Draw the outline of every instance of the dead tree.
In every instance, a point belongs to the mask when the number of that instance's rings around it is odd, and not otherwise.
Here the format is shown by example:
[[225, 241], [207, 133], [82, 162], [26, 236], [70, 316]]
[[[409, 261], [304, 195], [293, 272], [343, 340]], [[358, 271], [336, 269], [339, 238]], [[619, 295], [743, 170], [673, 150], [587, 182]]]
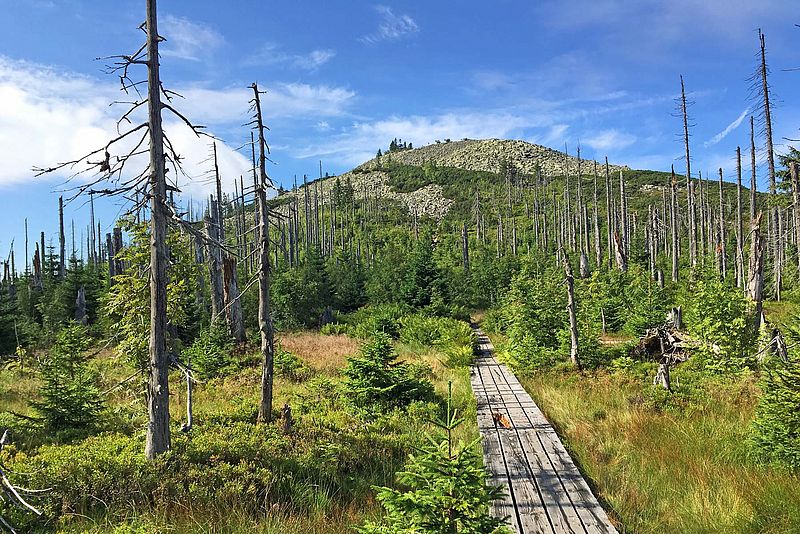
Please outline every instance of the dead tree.
[[[266, 190], [273, 185], [266, 172], [266, 152], [268, 148], [265, 139], [263, 118], [259, 91], [257, 83], [251, 85], [254, 95], [252, 102], [254, 118], [252, 123], [256, 131], [259, 150], [259, 183], [256, 191], [259, 209], [259, 296], [258, 319], [261, 338], [262, 368], [261, 395], [258, 419], [262, 422], [270, 422], [272, 418], [272, 399], [274, 363], [274, 333], [271, 315], [269, 247], [269, 229], [268, 208], [266, 200]], [[306, 222], [308, 223], [308, 208], [306, 204]]]
[[[59, 257], [60, 261], [59, 266], [59, 280], [64, 281], [66, 274], [66, 261], [65, 238], [64, 225], [63, 202], [63, 196], [59, 196]], [[26, 265], [27, 263], [27, 249], [26, 251]]]
[[[104, 58], [112, 61], [108, 71], [119, 76], [122, 89], [126, 94], [135, 93], [138, 99], [128, 103], [130, 107], [117, 122], [118, 135], [103, 146], [77, 159], [48, 168], [36, 168], [37, 175], [81, 167], [75, 174], [82, 174], [92, 171], [97, 172], [94, 178], [73, 187], [72, 199], [86, 192], [103, 196], [130, 195], [137, 200], [130, 213], [138, 214], [143, 206], [137, 199], [143, 198], [150, 205], [150, 309], [149, 360], [147, 368], [147, 390], [148, 420], [145, 454], [150, 460], [170, 449], [169, 420], [169, 395], [168, 372], [170, 360], [166, 347], [167, 323], [167, 289], [169, 256], [166, 241], [168, 218], [195, 235], [200, 233], [179, 217], [168, 203], [166, 171], [168, 163], [176, 172], [182, 172], [181, 159], [162, 130], [162, 110], [168, 110], [197, 135], [202, 134], [202, 126], [195, 126], [171, 105], [171, 99], [178, 94], [164, 88], [160, 78], [158, 44], [164, 39], [158, 35], [156, 0], [146, 0], [146, 22], [139, 27], [146, 33], [146, 42], [132, 54]], [[146, 152], [150, 155], [146, 169], [129, 177], [125, 172], [127, 164], [137, 156]], [[147, 80], [135, 81], [131, 80], [131, 69], [143, 65], [147, 70]], [[134, 127], [132, 119], [137, 110], [147, 109], [147, 119]], [[110, 188], [98, 190], [92, 189], [101, 182], [110, 183]], [[146, 97], [138, 91], [142, 83], [147, 85]]]
[[[8, 504], [25, 512], [30, 512], [38, 516], [42, 515], [41, 511], [27, 502], [26, 497], [47, 491], [48, 490], [31, 490], [20, 487], [12, 483], [8, 476], [14, 472], [5, 467], [0, 460], [0, 501]], [[12, 534], [18, 532], [9, 520], [0, 515], [0, 526], [7, 530]], [[8, 435], [8, 430], [5, 430], [0, 438], [0, 454], [9, 440]]]
[[751, 114], [750, 119], [750, 144], [751, 168], [750, 191], [750, 217], [751, 223], [755, 220], [756, 214], [757, 171], [756, 162], [756, 152], [754, 130], [754, 118]]
[[680, 78], [681, 86], [680, 106], [683, 122], [684, 144], [685, 153], [687, 192], [687, 205], [689, 217], [689, 240], [690, 262], [691, 266], [695, 267], [697, 263], [697, 230], [695, 218], [695, 209], [691, 183], [691, 165], [689, 145], [689, 124], [687, 107], [688, 105], [686, 97], [684, 80], [681, 74]]
[[742, 196], [742, 178], [741, 149], [737, 145], [736, 153], [737, 161], [737, 185], [736, 208], [736, 255], [735, 259], [736, 281], [737, 287], [742, 288], [744, 277], [743, 256], [743, 231]]
[[614, 253], [617, 267], [619, 271], [626, 272], [627, 270], [627, 257], [624, 250], [624, 246], [621, 241], [618, 231], [614, 231], [613, 237], [613, 241]]
[[677, 181], [674, 166], [671, 168], [670, 216], [671, 246], [672, 273], [671, 276], [673, 282], [677, 282], [679, 274], [678, 266], [679, 252], [678, 248], [679, 244], [678, 226], [677, 207], [678, 203], [677, 196]]
[[798, 170], [796, 162], [792, 161], [789, 165], [790, 176], [792, 185], [793, 203], [793, 223], [795, 235], [796, 246], [798, 250], [797, 254], [798, 268], [800, 272], [800, 185], [798, 182]]
[[573, 365], [579, 368], [580, 364], [578, 351], [579, 347], [578, 328], [576, 314], [576, 308], [574, 290], [574, 278], [571, 266], [567, 257], [565, 255], [564, 262], [564, 266], [566, 278], [567, 294], [567, 308], [569, 317], [570, 333], [570, 358]]
[[723, 171], [720, 167], [718, 172], [719, 178], [719, 212], [718, 217], [719, 221], [718, 240], [717, 248], [720, 259], [720, 268], [722, 279], [726, 278], [727, 272], [727, 264], [725, 240], [725, 223], [723, 197]]
[[747, 295], [755, 304], [755, 330], [759, 330], [761, 323], [763, 291], [764, 280], [763, 275], [765, 241], [761, 231], [761, 225], [762, 213], [758, 212], [752, 223], [751, 236], [751, 244], [747, 288]]

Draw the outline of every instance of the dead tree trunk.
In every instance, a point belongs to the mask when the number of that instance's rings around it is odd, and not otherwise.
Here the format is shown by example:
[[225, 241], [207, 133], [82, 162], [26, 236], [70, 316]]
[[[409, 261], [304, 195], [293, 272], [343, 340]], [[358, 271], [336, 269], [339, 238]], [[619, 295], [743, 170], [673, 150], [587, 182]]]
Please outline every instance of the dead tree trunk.
[[469, 244], [468, 239], [467, 226], [465, 222], [462, 227], [461, 238], [462, 236], [462, 253], [463, 267], [465, 271], [469, 271], [470, 266], [469, 261]]
[[570, 330], [570, 340], [571, 344], [570, 351], [570, 358], [574, 366], [580, 367], [579, 355], [578, 354], [579, 348], [578, 327], [576, 315], [576, 308], [574, 292], [574, 278], [571, 266], [568, 259], [565, 257], [564, 262], [564, 266], [566, 278], [567, 294], [567, 306], [569, 318]]
[[798, 170], [796, 162], [790, 162], [789, 168], [792, 186], [793, 200], [793, 222], [797, 252], [798, 269], [800, 272], [800, 185], [798, 182]]
[[736, 256], [735, 260], [736, 280], [737, 287], [742, 288], [744, 277], [743, 270], [743, 240], [742, 193], [742, 177], [741, 154], [741, 149], [737, 146], [736, 152], [737, 158], [737, 193], [736, 216]]
[[243, 343], [246, 339], [244, 321], [241, 300], [237, 280], [237, 271], [236, 262], [230, 256], [226, 256], [223, 262], [224, 297], [226, 304], [226, 317], [229, 330], [232, 336], [237, 343]]
[[679, 241], [677, 209], [677, 181], [673, 165], [671, 172], [670, 217], [672, 269], [672, 281], [677, 283], [679, 275], [678, 264], [679, 257], [678, 245]]
[[597, 163], [595, 160], [594, 165], [594, 169], [593, 214], [594, 237], [595, 259], [597, 269], [600, 270], [602, 265], [602, 249], [600, 232], [598, 199], [597, 184], [598, 175], [597, 170]]
[[272, 417], [274, 349], [274, 333], [271, 316], [269, 246], [269, 230], [268, 209], [266, 201], [266, 191], [270, 182], [266, 172], [266, 153], [267, 147], [264, 134], [264, 126], [259, 92], [257, 84], [253, 83], [251, 87], [254, 93], [253, 105], [255, 114], [254, 123], [257, 133], [259, 149], [259, 186], [257, 190], [260, 220], [259, 225], [259, 300], [258, 317], [261, 340], [262, 366], [261, 393], [258, 420], [262, 422], [270, 422]]
[[[66, 258], [65, 239], [64, 224], [63, 201], [63, 197], [59, 195], [59, 256], [60, 260], [59, 269], [59, 279], [63, 281], [65, 279], [66, 271]], [[27, 249], [26, 251], [26, 266], [27, 264]]]
[[759, 211], [752, 223], [751, 236], [751, 245], [748, 276], [747, 291], [747, 296], [756, 304], [755, 326], [757, 332], [761, 324], [763, 289], [764, 282], [763, 275], [764, 253], [765, 244], [764, 238], [761, 232], [761, 225], [762, 213]]
[[147, 431], [145, 453], [147, 458], [152, 459], [170, 448], [169, 421], [169, 386], [168, 379], [169, 357], [166, 350], [167, 308], [167, 268], [169, 260], [166, 243], [167, 223], [164, 208], [166, 200], [166, 190], [164, 144], [161, 113], [161, 85], [159, 69], [159, 60], [156, 0], [147, 0], [147, 17], [146, 21], [147, 39], [149, 149], [150, 160], [151, 228], [150, 255], [150, 328], [147, 400], [149, 421]]
[[687, 104], [684, 81], [681, 75], [681, 107], [683, 122], [687, 188], [687, 205], [689, 217], [689, 238], [690, 260], [691, 267], [694, 268], [697, 263], [697, 230], [695, 218], [695, 209], [691, 185], [691, 165], [689, 145], [689, 134]]
[[719, 237], [717, 246], [719, 251], [720, 259], [720, 264], [722, 279], [726, 278], [727, 274], [726, 240], [725, 231], [724, 203], [723, 198], [723, 172], [722, 168], [719, 168], [719, 212], [718, 216], [719, 222]]
[[218, 230], [218, 225], [216, 219], [218, 213], [217, 202], [213, 200], [210, 203], [209, 216], [205, 220], [206, 233], [208, 238], [206, 241], [208, 250], [209, 263], [208, 264], [210, 285], [211, 289], [212, 318], [212, 322], [218, 319], [225, 307], [224, 288], [222, 276], [222, 252], [219, 247]]
[[614, 252], [616, 261], [617, 268], [623, 272], [627, 272], [627, 259], [626, 255], [624, 251], [624, 247], [621, 241], [618, 231], [615, 231], [613, 237]]
[[606, 235], [607, 239], [608, 255], [609, 269], [612, 265], [613, 259], [613, 239], [612, 216], [612, 207], [611, 203], [612, 193], [612, 189], [609, 170], [608, 158], [606, 156], [605, 161], [606, 200], [606, 226], [607, 230]]
[[756, 152], [754, 130], [754, 118], [751, 114], [750, 121], [750, 144], [751, 168], [750, 191], [750, 217], [751, 223], [755, 220], [756, 214], [757, 171], [756, 164]]

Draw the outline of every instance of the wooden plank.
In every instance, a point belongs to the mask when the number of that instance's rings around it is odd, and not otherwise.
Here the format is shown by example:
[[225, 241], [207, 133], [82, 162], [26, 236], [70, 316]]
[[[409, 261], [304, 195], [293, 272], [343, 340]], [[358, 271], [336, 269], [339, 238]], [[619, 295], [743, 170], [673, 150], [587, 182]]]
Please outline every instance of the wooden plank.
[[[567, 495], [550, 463], [536, 456], [529, 445], [532, 433], [535, 440], [535, 432], [523, 410], [518, 405], [516, 395], [510, 394], [504, 398], [503, 410], [511, 422], [514, 431], [526, 463], [539, 491], [540, 497], [544, 503], [547, 515], [555, 532], [584, 534], [585, 530]], [[496, 383], [504, 378], [492, 372], [492, 380]], [[567, 506], [562, 506], [565, 501]]]
[[[566, 492], [569, 496], [587, 531], [591, 533], [611, 533], [616, 531], [611, 524], [607, 515], [591, 491], [587, 483], [567, 452], [556, 432], [546, 419], [541, 411], [529, 395], [525, 393], [529, 401], [520, 398], [520, 404], [529, 404], [534, 407], [525, 411], [532, 426], [538, 429], [536, 439], [539, 443], [543, 453], [551, 464]], [[507, 380], [519, 381], [507, 370], [503, 373]], [[531, 445], [535, 447], [535, 442], [531, 441]]]
[[[478, 331], [480, 354], [475, 358], [470, 380], [478, 405], [478, 425], [481, 432], [485, 463], [491, 475], [490, 483], [499, 484], [506, 480], [511, 494], [491, 508], [494, 516], [511, 515], [512, 527], [519, 532], [537, 532], [613, 534], [617, 532], [544, 415], [510, 370], [492, 356], [493, 346], [487, 337]], [[492, 412], [499, 412], [509, 419], [512, 428], [504, 428], [493, 419]]]
[[[611, 533], [616, 531], [611, 524], [607, 515], [600, 505], [577, 468], [572, 461], [555, 431], [546, 419], [541, 411], [530, 396], [526, 392], [518, 397], [521, 406], [526, 405], [532, 408], [524, 410], [533, 427], [537, 428], [537, 440], [540, 444], [545, 456], [559, 477], [560, 482], [579, 516], [588, 533]], [[518, 383], [518, 379], [505, 367], [501, 371], [507, 381]], [[535, 447], [535, 442], [531, 440], [531, 445]]]

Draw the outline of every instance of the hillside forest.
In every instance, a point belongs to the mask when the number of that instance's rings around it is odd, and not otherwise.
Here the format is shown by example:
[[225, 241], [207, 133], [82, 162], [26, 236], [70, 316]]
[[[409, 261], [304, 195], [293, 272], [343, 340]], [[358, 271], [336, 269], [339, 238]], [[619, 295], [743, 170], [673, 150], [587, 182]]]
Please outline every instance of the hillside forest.
[[[262, 86], [249, 86], [251, 175], [239, 177], [234, 191], [224, 190], [215, 157], [208, 163], [216, 192], [198, 204], [187, 201], [174, 184], [182, 163], [161, 126], [161, 114], [180, 116], [215, 155], [215, 139], [182, 115], [159, 71], [156, 1], [146, 0], [145, 42], [137, 52], [108, 60], [125, 88], [142, 91], [104, 145], [67, 163], [36, 161], [38, 175], [78, 172], [69, 191], [47, 208], [59, 222], [59, 233], [25, 232], [6, 253], [0, 291], [0, 529], [12, 532], [465, 532], [505, 532], [502, 519], [489, 516], [489, 505], [504, 490], [487, 484], [469, 376], [480, 326], [551, 422], [620, 532], [800, 532], [800, 217], [799, 152], [774, 150], [765, 38], [759, 36], [756, 106], [733, 169], [693, 170], [687, 85], [676, 73], [677, 115], [674, 122], [685, 157], [666, 173], [583, 159], [579, 147], [561, 152], [520, 141], [447, 139], [422, 147], [401, 139], [383, 140], [375, 158], [341, 175], [304, 176], [285, 189], [270, 178], [270, 143], [281, 135], [268, 129], [270, 110], [261, 108]], [[126, 200], [126, 211], [104, 236], [95, 220], [78, 232], [63, 216], [64, 202], [92, 203], [109, 197]], [[757, 190], [757, 173], [766, 169], [768, 190]]]

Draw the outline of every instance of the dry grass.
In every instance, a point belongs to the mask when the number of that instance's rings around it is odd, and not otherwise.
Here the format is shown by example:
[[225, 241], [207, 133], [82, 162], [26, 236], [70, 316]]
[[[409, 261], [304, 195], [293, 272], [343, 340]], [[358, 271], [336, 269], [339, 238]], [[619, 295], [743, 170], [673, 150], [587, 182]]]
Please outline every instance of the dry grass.
[[704, 387], [705, 394], [678, 408], [658, 409], [641, 402], [644, 385], [620, 376], [602, 373], [577, 375], [554, 373], [521, 380], [559, 432], [575, 459], [596, 486], [596, 493], [609, 504], [628, 532], [647, 533], [727, 533], [800, 532], [800, 480], [789, 474], [756, 466], [749, 459], [747, 439], [757, 394], [752, 378], [724, 384], [709, 384]]
[[360, 345], [356, 340], [344, 335], [324, 335], [314, 332], [279, 333], [278, 341], [283, 349], [295, 354], [313, 369], [322, 372], [332, 374], [346, 365], [346, 357], [357, 353]]

